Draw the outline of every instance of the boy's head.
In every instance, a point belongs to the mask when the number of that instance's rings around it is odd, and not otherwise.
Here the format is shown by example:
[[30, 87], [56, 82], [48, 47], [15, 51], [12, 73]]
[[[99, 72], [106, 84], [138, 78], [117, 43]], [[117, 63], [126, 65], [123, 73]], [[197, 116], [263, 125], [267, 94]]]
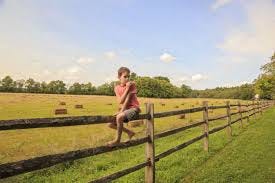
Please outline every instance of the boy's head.
[[129, 81], [130, 75], [130, 70], [126, 67], [120, 67], [118, 70], [118, 79], [119, 79], [121, 84], [125, 84]]

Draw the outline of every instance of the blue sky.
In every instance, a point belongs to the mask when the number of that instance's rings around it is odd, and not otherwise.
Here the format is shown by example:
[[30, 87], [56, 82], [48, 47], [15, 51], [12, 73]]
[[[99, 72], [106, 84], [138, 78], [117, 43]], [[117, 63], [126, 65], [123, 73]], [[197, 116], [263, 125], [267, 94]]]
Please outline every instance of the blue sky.
[[96, 86], [116, 79], [116, 71], [121, 66], [126, 66], [141, 76], [156, 76], [160, 75], [169, 77], [172, 83], [179, 86], [183, 83], [197, 89], [212, 88], [218, 86], [232, 86], [253, 81], [260, 72], [259, 68], [267, 61], [274, 51], [275, 35], [275, 2], [271, 0], [224, 0], [186, 1], [182, 0], [160, 1], [128, 0], [81, 0], [77, 1], [69, 0], [0, 0], [0, 78], [9, 75], [16, 79], [26, 79], [31, 77], [39, 81], [47, 81], [60, 79], [69, 84], [76, 82], [91, 82]]

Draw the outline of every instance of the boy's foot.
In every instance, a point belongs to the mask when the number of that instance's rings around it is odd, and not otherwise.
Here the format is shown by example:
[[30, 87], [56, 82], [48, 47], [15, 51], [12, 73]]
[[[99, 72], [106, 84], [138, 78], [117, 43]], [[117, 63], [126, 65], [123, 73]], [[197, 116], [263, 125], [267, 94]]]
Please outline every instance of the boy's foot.
[[112, 147], [113, 147], [119, 144], [121, 142], [116, 141], [118, 140], [114, 140], [109, 142], [108, 141], [107, 146]]

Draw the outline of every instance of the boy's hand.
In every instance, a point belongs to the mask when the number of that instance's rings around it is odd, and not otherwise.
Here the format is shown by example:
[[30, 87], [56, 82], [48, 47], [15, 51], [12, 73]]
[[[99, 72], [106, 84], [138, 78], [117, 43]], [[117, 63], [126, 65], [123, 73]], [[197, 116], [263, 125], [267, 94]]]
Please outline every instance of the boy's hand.
[[121, 111], [116, 112], [113, 116], [117, 116], [119, 113], [124, 112], [120, 110]]
[[126, 87], [129, 88], [136, 83], [133, 83], [135, 82], [130, 81], [126, 83]]
[[121, 111], [117, 112], [114, 114], [113, 115], [113, 116], [117, 116], [120, 112]]

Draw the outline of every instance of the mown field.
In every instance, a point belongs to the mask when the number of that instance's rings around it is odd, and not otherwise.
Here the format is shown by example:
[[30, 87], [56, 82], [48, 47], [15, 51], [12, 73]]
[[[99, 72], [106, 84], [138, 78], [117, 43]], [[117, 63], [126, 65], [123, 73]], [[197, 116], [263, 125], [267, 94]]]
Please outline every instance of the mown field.
[[[99, 125], [88, 125], [68, 127], [16, 130], [4, 131], [0, 131], [0, 164], [49, 154], [58, 153], [90, 147], [95, 147], [101, 145], [114, 138], [115, 132], [114, 130], [107, 128], [105, 124]], [[115, 97], [110, 96], [90, 96], [68, 95], [23, 94], [16, 94], [0, 93], [0, 119], [36, 118], [45, 117], [56, 117], [53, 109], [65, 107], [68, 111], [68, 116], [91, 115], [110, 115], [116, 112], [118, 107]], [[10, 178], [0, 181], [7, 182], [86, 182], [131, 166], [144, 161], [144, 144], [136, 147], [104, 154], [71, 162], [60, 164], [46, 169], [25, 174]], [[157, 182], [179, 182], [206, 161], [233, 141], [227, 138], [225, 130], [211, 136], [210, 147], [210, 151], [208, 154], [202, 151], [202, 141], [198, 142], [189, 147], [166, 158], [157, 163], [156, 170]], [[202, 101], [208, 100], [210, 105], [224, 105], [226, 100], [200, 99], [162, 99], [140, 98], [141, 108], [144, 113], [144, 103], [151, 102], [155, 104], [155, 112], [175, 110], [195, 107], [201, 105]], [[191, 138], [201, 134], [203, 128], [197, 127], [156, 141], [156, 154], [173, 147]], [[202, 118], [202, 112], [189, 115], [184, 119], [180, 119], [176, 116], [167, 118], [155, 119], [155, 133], [182, 126]], [[144, 170], [140, 170], [115, 181], [116, 182], [144, 182]], [[233, 125], [233, 140], [243, 133], [244, 129], [240, 129], [239, 123]], [[136, 133], [136, 138], [144, 137], [144, 126], [140, 127], [132, 128]], [[227, 123], [224, 119], [209, 124], [211, 128]], [[220, 109], [210, 113], [210, 117], [216, 115], [225, 114], [225, 109]], [[74, 109], [74, 104], [81, 104], [85, 107], [82, 109]], [[249, 129], [251, 124], [245, 123], [245, 130]], [[59, 106], [60, 101], [66, 102], [66, 106]], [[231, 100], [231, 103], [236, 104], [237, 100]], [[126, 140], [126, 135], [124, 135], [122, 140]], [[248, 101], [240, 101], [244, 104]], [[162, 102], [166, 106], [161, 106]], [[191, 181], [192, 177], [187, 179]]]

